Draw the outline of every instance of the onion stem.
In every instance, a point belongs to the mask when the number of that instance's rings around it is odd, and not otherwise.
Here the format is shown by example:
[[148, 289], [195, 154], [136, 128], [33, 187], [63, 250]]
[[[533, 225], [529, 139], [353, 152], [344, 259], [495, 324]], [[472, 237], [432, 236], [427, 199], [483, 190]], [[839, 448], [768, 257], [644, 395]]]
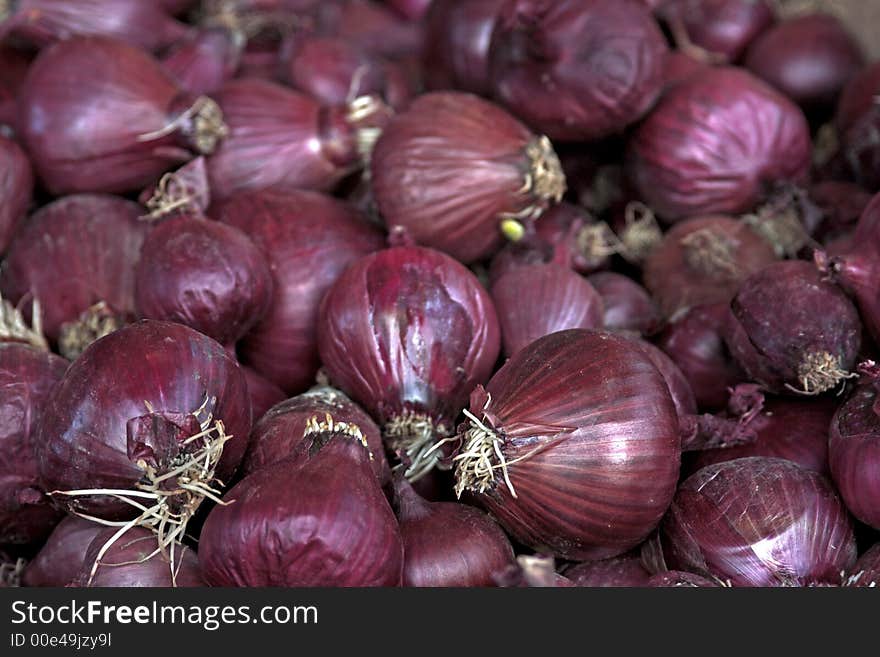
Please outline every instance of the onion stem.
[[442, 454], [436, 449], [435, 440], [438, 435], [442, 436], [447, 433], [443, 425], [436, 425], [428, 416], [408, 411], [404, 413], [393, 418], [384, 426], [384, 433], [393, 449], [399, 453], [404, 455], [409, 464], [404, 473], [410, 482], [414, 482], [429, 473], [432, 469], [441, 467]]
[[834, 388], [843, 380], [859, 377], [858, 373], [848, 372], [840, 367], [840, 359], [827, 352], [811, 352], [804, 357], [798, 369], [798, 378], [801, 384], [801, 390], [786, 383], [787, 388], [796, 393], [806, 395], [818, 395]]
[[42, 329], [42, 311], [38, 300], [33, 297], [31, 314], [32, 326], [27, 325], [20, 308], [14, 306], [0, 296], [0, 341], [7, 342], [24, 342], [44, 351], [49, 351], [49, 346]]
[[114, 313], [106, 302], [100, 301], [83, 312], [77, 320], [62, 325], [59, 340], [59, 353], [69, 360], [74, 360], [91, 344], [97, 340], [121, 328], [126, 323], [123, 319]]

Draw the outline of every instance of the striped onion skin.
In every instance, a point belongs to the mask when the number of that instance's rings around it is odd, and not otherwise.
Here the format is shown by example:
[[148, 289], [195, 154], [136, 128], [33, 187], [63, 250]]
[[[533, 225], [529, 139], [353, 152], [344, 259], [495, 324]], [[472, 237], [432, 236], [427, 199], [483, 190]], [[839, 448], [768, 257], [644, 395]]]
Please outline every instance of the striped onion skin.
[[516, 540], [542, 553], [577, 561], [613, 557], [635, 547], [656, 527], [671, 502], [679, 472], [681, 452], [676, 411], [663, 377], [647, 356], [626, 338], [602, 330], [568, 329], [540, 338], [513, 356], [483, 388], [479, 387], [472, 393], [469, 413], [489, 430], [497, 443], [488, 450], [497, 450], [504, 458], [489, 457], [493, 467], [490, 480], [473, 479], [472, 473], [479, 460], [465, 456], [475, 436], [475, 425], [459, 436], [463, 442], [456, 459], [456, 487], [459, 494], [465, 491], [489, 511]]
[[875, 529], [880, 529], [880, 417], [875, 410], [877, 402], [877, 391], [874, 385], [863, 385], [856, 389], [852, 395], [837, 411], [832, 421], [828, 446], [829, 450], [829, 461], [832, 477], [847, 507], [856, 518]]
[[850, 587], [870, 587], [872, 588], [880, 586], [880, 543], [876, 543], [862, 554], [856, 563], [850, 571], [844, 585]]
[[840, 584], [842, 574], [855, 563], [857, 550], [851, 518], [829, 481], [817, 473], [803, 469], [785, 458], [747, 457], [705, 467], [683, 482], [661, 526], [661, 539], [666, 565], [671, 569], [679, 569], [715, 578], [734, 586], [799, 586]]

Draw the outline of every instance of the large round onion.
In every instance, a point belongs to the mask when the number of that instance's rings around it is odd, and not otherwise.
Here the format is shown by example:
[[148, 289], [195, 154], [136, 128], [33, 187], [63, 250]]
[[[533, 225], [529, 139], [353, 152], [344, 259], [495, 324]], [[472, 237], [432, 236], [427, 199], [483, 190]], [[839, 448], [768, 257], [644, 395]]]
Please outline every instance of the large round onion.
[[679, 424], [672, 398], [660, 372], [632, 340], [602, 331], [571, 329], [540, 338], [510, 358], [483, 388], [479, 386], [470, 397], [469, 423], [462, 427], [460, 450], [456, 462], [456, 492], [467, 493], [487, 509], [518, 542], [542, 552], [573, 560], [597, 559], [621, 554], [643, 541], [659, 522], [674, 494], [680, 462]]
[[553, 139], [575, 141], [594, 140], [620, 132], [647, 113], [662, 91], [664, 58], [667, 51], [665, 39], [649, 11], [636, 0], [508, 0], [502, 7], [493, 32], [490, 50], [490, 69], [495, 96], [530, 126]]
[[851, 519], [830, 483], [819, 474], [805, 470], [785, 459], [752, 456], [705, 467], [683, 482], [662, 525], [661, 537], [665, 560], [670, 569], [681, 569], [729, 582], [735, 586], [802, 586], [840, 582], [841, 576], [856, 560], [856, 546]]
[[240, 65], [245, 39], [242, 32], [230, 26], [215, 25], [200, 30], [186, 39], [179, 42], [162, 57], [162, 65], [183, 89], [195, 94], [212, 94], [222, 88], [223, 84], [234, 76]]
[[0, 255], [5, 252], [19, 224], [26, 214], [31, 203], [34, 184], [33, 174], [31, 166], [27, 156], [18, 144], [12, 140], [0, 135]]
[[497, 105], [472, 95], [456, 92], [434, 92], [420, 96], [402, 113], [393, 118], [375, 145], [371, 159], [372, 188], [377, 206], [389, 229], [403, 231], [419, 244], [445, 251], [466, 264], [489, 256], [503, 244], [501, 225], [504, 220], [528, 221], [538, 216], [551, 202], [560, 200], [565, 190], [565, 179], [558, 159], [549, 141], [532, 133], [521, 123]]
[[762, 198], [768, 186], [780, 181], [805, 182], [811, 163], [811, 145], [808, 125], [803, 113], [794, 103], [748, 72], [733, 68], [709, 68], [695, 74], [669, 90], [629, 142], [627, 171], [641, 198], [667, 222], [692, 216], [719, 213], [737, 214], [751, 210]]

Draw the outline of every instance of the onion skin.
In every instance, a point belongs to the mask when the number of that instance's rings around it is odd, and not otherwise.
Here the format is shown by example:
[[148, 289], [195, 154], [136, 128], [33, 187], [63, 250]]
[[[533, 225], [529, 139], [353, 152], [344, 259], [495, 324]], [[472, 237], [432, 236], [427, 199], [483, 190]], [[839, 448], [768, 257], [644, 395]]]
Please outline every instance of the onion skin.
[[[78, 37], [57, 43], [42, 50], [30, 69], [19, 95], [17, 126], [41, 180], [53, 195], [81, 192], [120, 193], [138, 191], [154, 181], [165, 171], [192, 159], [197, 153], [211, 153], [226, 131], [220, 117], [206, 115], [217, 107], [205, 98], [198, 114], [183, 121], [183, 113], [197, 106], [197, 99], [186, 94], [148, 53], [117, 40], [97, 37]], [[91, 73], [85, 79], [81, 74], [85, 69]], [[81, 121], [70, 121], [71, 116], [82, 117]]]
[[385, 4], [389, 5], [405, 18], [416, 21], [423, 18], [432, 4], [432, 0], [386, 0]]
[[24, 344], [0, 343], [0, 460], [0, 545], [22, 545], [37, 544], [46, 538], [60, 518], [60, 514], [45, 494], [39, 478], [39, 466], [36, 454], [38, 438], [36, 426], [50, 399], [52, 390], [67, 368], [67, 362], [59, 357]]
[[664, 78], [664, 90], [672, 86], [687, 79], [693, 75], [705, 69], [705, 64], [683, 53], [676, 51], [671, 51], [666, 55], [663, 72]]
[[669, 571], [656, 574], [649, 578], [646, 584], [647, 587], [715, 587], [720, 586], [715, 581], [692, 573], [681, 571]]
[[680, 421], [697, 412], [697, 406], [694, 394], [689, 383], [673, 360], [658, 347], [651, 343], [635, 337], [634, 342], [655, 366], [663, 377], [674, 403], [677, 415]]
[[15, 303], [31, 295], [41, 303], [43, 328], [46, 335], [53, 343], [58, 341], [66, 324], [74, 322], [91, 307], [103, 301], [121, 320], [129, 319], [135, 315], [134, 288], [135, 270], [148, 226], [137, 218], [141, 215], [141, 207], [128, 200], [107, 195], [76, 194], [53, 201], [36, 212], [24, 223], [10, 246], [0, 270], [0, 288], [4, 297]]
[[27, 565], [22, 576], [22, 585], [29, 587], [63, 587], [73, 581], [77, 575], [86, 556], [87, 551], [93, 539], [106, 529], [103, 525], [75, 516], [66, 516], [54, 529], [39, 552]]
[[[115, 528], [105, 529], [94, 537], [87, 550], [82, 566], [70, 585], [76, 587], [106, 588], [113, 587], [202, 587], [205, 583], [201, 580], [196, 553], [191, 548], [179, 545], [174, 546], [174, 565], [161, 553], [150, 555], [158, 550], [159, 544], [154, 534], [140, 527], [134, 527], [124, 534], [101, 556], [93, 575], [92, 570], [100, 551], [119, 529]], [[177, 575], [172, 578], [172, 567]]]
[[521, 123], [498, 106], [475, 96], [458, 92], [432, 92], [416, 98], [407, 110], [392, 118], [377, 142], [371, 155], [372, 188], [378, 209], [390, 231], [402, 231], [418, 244], [446, 252], [465, 264], [489, 257], [503, 245], [500, 223], [507, 217], [536, 218], [552, 201], [560, 201], [565, 188], [564, 174], [549, 142], [534, 135]]
[[485, 513], [475, 508], [455, 502], [429, 502], [420, 496], [401, 475], [395, 478], [395, 505], [404, 547], [403, 587], [489, 587], [495, 585], [495, 576], [514, 564], [514, 550], [502, 529]]
[[676, 224], [665, 234], [663, 240], [649, 255], [645, 262], [643, 274], [645, 286], [655, 299], [665, 316], [673, 321], [694, 306], [730, 302], [744, 279], [777, 260], [771, 245], [756, 233], [745, 223], [726, 216], [709, 216], [692, 218]]
[[845, 581], [844, 586], [851, 587], [875, 587], [880, 586], [880, 544], [875, 544], [860, 556], [860, 557], [849, 573]]
[[822, 214], [823, 219], [814, 236], [828, 246], [831, 241], [853, 229], [861, 216], [873, 199], [872, 195], [853, 182], [831, 180], [818, 182], [810, 187], [809, 194], [811, 200], [819, 209]]
[[319, 33], [338, 37], [357, 47], [377, 55], [391, 59], [398, 59], [420, 54], [423, 42], [421, 22], [404, 20], [388, 8], [371, 0], [347, 0], [343, 2], [314, 2], [317, 28]]
[[604, 306], [604, 315], [603, 324], [606, 329], [632, 332], [645, 336], [652, 335], [663, 326], [664, 320], [656, 304], [645, 289], [627, 276], [613, 272], [598, 272], [587, 277], [588, 282], [597, 290], [602, 297]]
[[399, 586], [402, 580], [404, 552], [399, 526], [371, 468], [368, 450], [357, 440], [344, 434], [332, 434], [328, 442], [309, 458], [299, 463], [282, 461], [255, 471], [230, 490], [225, 497], [229, 504], [214, 506], [201, 533], [199, 555], [204, 579], [212, 586], [285, 586], [289, 587], [326, 586], [342, 587]]
[[281, 193], [267, 190], [237, 195], [211, 207], [210, 215], [245, 232], [264, 253], [271, 267], [274, 279], [274, 293], [268, 314], [245, 338], [238, 350], [245, 363], [290, 394], [302, 393], [313, 383], [319, 366], [316, 325], [321, 298], [348, 265], [360, 257], [381, 248], [384, 242], [382, 234], [352, 207], [322, 194], [304, 191]]
[[872, 191], [880, 188], [880, 148], [877, 143], [876, 133], [880, 124], [880, 110], [875, 103], [874, 98], [880, 91], [880, 61], [869, 65], [851, 79], [842, 92], [838, 102], [834, 123], [837, 130], [843, 157], [849, 172], [859, 184]]
[[808, 124], [803, 113], [794, 103], [748, 72], [730, 67], [707, 68], [669, 89], [649, 116], [639, 127], [629, 142], [627, 158], [627, 172], [640, 197], [664, 220], [671, 222], [698, 215], [737, 214], [751, 210], [761, 199], [767, 186], [777, 182], [804, 183], [810, 170], [811, 146]]
[[30, 163], [25, 153], [17, 143], [12, 140], [0, 135], [0, 254], [5, 253], [19, 224], [25, 216], [31, 203], [34, 184], [34, 178]]
[[310, 420], [316, 417], [318, 421], [324, 421], [326, 414], [330, 414], [335, 424], [341, 422], [358, 427], [363, 436], [372, 455], [371, 464], [378, 480], [383, 487], [391, 481], [391, 473], [385, 454], [380, 429], [368, 414], [340, 391], [328, 386], [317, 386], [306, 392], [281, 402], [268, 411], [254, 426], [250, 438], [249, 447], [242, 464], [241, 473], [247, 475], [265, 467], [292, 457], [296, 454], [299, 447], [308, 437]]
[[500, 326], [505, 355], [509, 356], [538, 338], [557, 331], [572, 328], [602, 328], [603, 312], [602, 298], [587, 280], [569, 269], [553, 264], [539, 264], [514, 268], [492, 284], [491, 293]]
[[252, 416], [254, 424], [274, 406], [288, 398], [286, 393], [279, 387], [252, 369], [246, 366], [240, 366], [246, 379], [252, 410]]
[[[465, 490], [521, 544], [561, 558], [581, 561], [613, 557], [635, 547], [655, 528], [673, 497], [681, 456], [678, 419], [667, 385], [653, 363], [626, 338], [602, 331], [571, 329], [540, 338], [508, 360], [487, 384], [485, 391], [479, 386], [471, 396], [470, 412], [496, 431], [515, 498], [500, 473], [484, 490], [469, 477], [466, 459], [456, 466], [457, 493]], [[468, 433], [458, 435], [466, 441]]]
[[865, 63], [865, 57], [855, 39], [839, 19], [829, 14], [815, 13], [789, 19], [764, 32], [750, 46], [743, 63], [745, 67], [793, 100], [810, 113], [824, 113], [833, 108], [842, 89], [851, 78], [861, 70]]
[[[129, 422], [148, 415], [147, 403], [155, 410], [149, 417], [196, 413], [209, 400], [208, 408], [214, 421], [221, 420], [231, 439], [224, 445], [215, 476], [224, 482], [234, 473], [245, 452], [251, 425], [251, 409], [245, 379], [238, 365], [217, 342], [184, 325], [150, 320], [142, 320], [118, 330], [90, 345], [70, 367], [56, 387], [39, 423], [37, 452], [42, 483], [49, 492], [99, 488], [134, 489], [145, 473], [137, 462], [137, 444], [128, 438]], [[56, 496], [56, 501], [69, 509], [108, 519], [118, 519], [131, 514], [131, 507], [109, 496], [94, 495], [85, 497]], [[157, 442], [156, 462], [162, 460]], [[161, 471], [165, 466], [160, 462], [156, 469]]]
[[233, 226], [219, 222], [187, 217], [176, 217], [164, 222], [152, 229], [143, 244], [135, 278], [135, 298], [140, 317], [177, 322], [189, 326], [225, 345], [236, 343], [267, 314], [272, 299], [273, 283], [272, 273], [264, 255], [245, 233]]
[[684, 570], [730, 583], [734, 586], [803, 586], [838, 582], [841, 574], [856, 561], [856, 546], [851, 519], [830, 483], [822, 475], [805, 470], [785, 459], [753, 457], [729, 461], [704, 468], [683, 481], [662, 526], [661, 537], [665, 558], [670, 569]]
[[618, 133], [648, 112], [662, 91], [664, 56], [668, 50], [664, 37], [649, 11], [633, 0], [508, 0], [502, 7], [493, 32], [490, 50], [490, 69], [496, 98], [533, 128], [555, 140], [592, 141]]
[[6, 45], [0, 45], [0, 124], [14, 125], [16, 121], [17, 109], [17, 99], [20, 88], [26, 76], [33, 56], [31, 54]]
[[826, 280], [813, 264], [803, 261], [782, 261], [768, 266], [746, 279], [731, 302], [725, 340], [731, 353], [753, 381], [774, 393], [818, 394], [837, 386], [853, 367], [860, 350], [862, 327], [858, 312], [842, 290]]
[[639, 555], [628, 553], [617, 557], [603, 560], [580, 563], [565, 569], [564, 575], [579, 587], [642, 587], [647, 585], [651, 574], [642, 566]]
[[179, 86], [193, 94], [212, 94], [220, 90], [225, 82], [233, 78], [240, 66], [245, 37], [235, 30], [222, 27], [214, 27], [201, 30], [189, 38], [178, 43], [162, 58], [162, 66], [177, 82]]

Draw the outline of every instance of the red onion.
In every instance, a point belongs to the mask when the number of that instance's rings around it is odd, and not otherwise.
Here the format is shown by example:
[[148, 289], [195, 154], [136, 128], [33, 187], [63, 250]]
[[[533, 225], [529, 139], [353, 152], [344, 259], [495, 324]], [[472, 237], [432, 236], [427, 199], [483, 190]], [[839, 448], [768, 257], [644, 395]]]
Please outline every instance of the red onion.
[[577, 587], [643, 587], [647, 584], [651, 575], [642, 565], [639, 556], [634, 553], [628, 553], [623, 555], [603, 560], [580, 563], [568, 568], [564, 572], [565, 576], [573, 582]]
[[681, 571], [669, 571], [656, 574], [649, 578], [645, 586], [650, 587], [716, 587], [720, 585], [717, 582], [702, 576], [687, 572]]
[[750, 457], [708, 466], [686, 479], [680, 487], [662, 525], [661, 535], [665, 559], [670, 568], [684, 570], [730, 583], [734, 586], [803, 586], [834, 582], [856, 561], [856, 547], [851, 520], [830, 483], [819, 474], [805, 470], [785, 459]]
[[340, 426], [363, 436], [372, 456], [371, 464], [379, 481], [383, 486], [391, 481], [391, 472], [386, 458], [379, 428], [367, 413], [340, 391], [328, 386], [316, 386], [308, 391], [277, 404], [256, 423], [251, 433], [248, 451], [242, 464], [242, 473], [246, 475], [295, 455], [300, 444], [329, 427]]
[[30, 54], [8, 46], [0, 45], [0, 124], [7, 124], [11, 126], [16, 122], [17, 109], [16, 104], [19, 90], [26, 76], [31, 60]]
[[38, 46], [43, 46], [58, 40], [82, 36], [98, 36], [114, 38], [150, 50], [156, 50], [169, 45], [183, 37], [189, 31], [186, 26], [170, 17], [160, 2], [136, 0], [16, 0], [10, 3], [4, 3], [5, 12], [0, 12], [0, 37], [8, 32]]
[[402, 580], [404, 552], [399, 526], [372, 470], [369, 450], [362, 436], [334, 426], [333, 430], [316, 434], [300, 447], [310, 453], [298, 461], [294, 458], [263, 467], [246, 477], [223, 497], [226, 504], [213, 507], [202, 530], [199, 547], [203, 577], [212, 586], [332, 586], [336, 587], [399, 586]]
[[689, 383], [673, 360], [658, 347], [640, 338], [634, 338], [634, 342], [655, 366], [663, 377], [672, 398], [678, 418], [682, 420], [689, 415], [696, 414], [697, 406], [694, 394]]
[[73, 359], [92, 341], [113, 330], [131, 319], [135, 314], [134, 293], [135, 270], [148, 225], [138, 220], [142, 210], [137, 204], [117, 197], [102, 195], [78, 194], [59, 199], [43, 207], [25, 222], [10, 247], [0, 271], [0, 289], [5, 297], [17, 302], [29, 298], [39, 301], [42, 308], [43, 327], [50, 340], [58, 343], [60, 353]]
[[664, 219], [671, 222], [691, 216], [724, 213], [735, 214], [751, 210], [761, 199], [768, 185], [778, 182], [801, 182], [808, 176], [811, 160], [811, 146], [808, 126], [803, 113], [794, 103], [751, 74], [736, 68], [707, 68], [668, 90], [655, 109], [636, 131], [628, 147], [628, 173], [641, 198]]
[[823, 218], [815, 236], [826, 244], [849, 231], [857, 224], [858, 220], [872, 200], [872, 195], [856, 184], [851, 182], [830, 180], [819, 182], [811, 186], [809, 192], [810, 198], [819, 209]]
[[880, 126], [880, 106], [875, 99], [880, 92], [880, 61], [868, 66], [850, 80], [844, 88], [839, 100], [834, 124], [837, 129], [842, 155], [849, 171], [856, 181], [869, 190], [874, 190], [880, 187], [880, 141], [876, 136]]
[[660, 13], [670, 27], [679, 48], [707, 61], [724, 62], [735, 62], [754, 39], [771, 27], [775, 20], [773, 8], [769, 0], [661, 0]]
[[555, 571], [555, 561], [552, 556], [540, 555], [518, 555], [515, 563], [496, 575], [494, 579], [497, 586], [505, 588], [542, 588], [575, 587], [574, 583], [565, 576]]
[[843, 87], [865, 65], [865, 56], [855, 38], [837, 17], [824, 13], [815, 13], [789, 19], [766, 31], [751, 44], [744, 60], [744, 66], [799, 104], [807, 111], [825, 112], [834, 106]]
[[491, 286], [491, 295], [497, 312], [505, 354], [509, 356], [538, 338], [557, 331], [572, 328], [601, 328], [603, 320], [602, 298], [587, 280], [569, 269], [556, 264], [539, 264], [514, 268], [501, 277]]
[[744, 279], [777, 260], [772, 247], [745, 223], [725, 216], [708, 216], [689, 219], [675, 225], [646, 259], [644, 267], [644, 282], [666, 317], [673, 321], [690, 308], [699, 305], [729, 302]]
[[346, 0], [342, 2], [315, 2], [318, 31], [323, 34], [337, 36], [357, 47], [381, 56], [395, 59], [420, 53], [424, 41], [420, 22], [402, 20], [395, 12], [371, 0]]
[[395, 504], [404, 546], [403, 586], [412, 587], [486, 587], [495, 585], [495, 577], [514, 563], [514, 550], [502, 529], [482, 511], [456, 502], [428, 502], [416, 492], [403, 476], [397, 475], [394, 480]]
[[880, 586], [880, 544], [879, 542], [862, 554], [850, 571], [845, 581], [844, 586], [853, 587], [875, 587]]
[[219, 483], [231, 478], [243, 456], [251, 426], [251, 409], [244, 375], [219, 343], [183, 325], [144, 319], [111, 333], [88, 347], [58, 383], [40, 421], [37, 447], [41, 480], [56, 502], [70, 510], [117, 522], [120, 541], [126, 529], [139, 524], [154, 531], [166, 547], [183, 538], [187, 524], [205, 497], [217, 498]]
[[195, 154], [210, 154], [227, 133], [222, 114], [214, 101], [204, 96], [195, 97], [183, 92], [155, 60], [144, 51], [116, 40], [96, 37], [80, 37], [61, 42], [43, 50], [32, 65], [19, 97], [18, 127], [37, 171], [46, 187], [54, 194], [77, 192], [101, 192], [118, 193], [139, 190], [176, 164], [190, 160]]
[[39, 552], [27, 565], [22, 576], [22, 585], [30, 587], [63, 587], [70, 583], [77, 575], [85, 559], [87, 551], [93, 539], [106, 529], [103, 525], [77, 516], [66, 516], [54, 529]]
[[283, 193], [264, 191], [237, 195], [212, 208], [211, 215], [244, 231], [267, 256], [274, 278], [274, 294], [268, 315], [253, 329], [239, 346], [239, 352], [246, 363], [290, 394], [302, 392], [312, 383], [319, 366], [316, 328], [319, 304], [326, 291], [348, 265], [361, 256], [380, 248], [383, 243], [382, 235], [353, 208], [322, 194], [302, 191]]
[[860, 521], [876, 529], [880, 527], [880, 509], [877, 501], [880, 494], [880, 406], [877, 402], [877, 382], [880, 372], [874, 363], [869, 361], [865, 371], [868, 381], [854, 390], [849, 399], [840, 406], [831, 423], [828, 453], [832, 477], [843, 500], [850, 512]]
[[425, 75], [427, 86], [431, 89], [456, 89], [489, 97], [492, 90], [488, 58], [492, 33], [498, 12], [505, 0], [445, 0], [441, 2], [432, 2], [426, 17], [425, 60]]
[[246, 379], [249, 396], [251, 401], [252, 417], [254, 424], [268, 412], [275, 405], [287, 399], [286, 393], [279, 387], [247, 366], [240, 366]]
[[620, 554], [640, 543], [659, 522], [674, 493], [680, 462], [679, 424], [668, 387], [652, 362], [631, 340], [602, 331], [571, 329], [540, 338], [508, 360], [483, 389], [480, 385], [471, 396], [468, 424], [461, 427], [461, 447], [456, 458], [456, 493], [469, 493], [520, 543], [567, 559], [582, 560], [606, 558]]
[[177, 217], [164, 222], [153, 229], [144, 241], [135, 277], [135, 298], [140, 317], [177, 322], [192, 327], [226, 346], [238, 341], [267, 314], [272, 297], [273, 289], [272, 273], [264, 255], [244, 232], [233, 226], [215, 221], [185, 217]]
[[33, 173], [27, 156], [17, 143], [12, 140], [0, 135], [0, 254], [5, 253], [19, 224], [28, 211], [32, 198], [34, 184]]
[[746, 279], [733, 299], [725, 339], [732, 354], [752, 380], [774, 393], [818, 394], [832, 389], [849, 376], [860, 349], [862, 328], [857, 309], [840, 289], [826, 280], [812, 264], [804, 261], [783, 261], [768, 266]]
[[724, 332], [728, 315], [728, 303], [709, 305], [694, 306], [665, 328], [658, 338], [658, 344], [675, 363], [689, 382], [699, 408], [714, 411], [724, 408], [729, 398], [729, 389], [746, 379], [746, 375], [731, 356], [724, 341]]
[[432, 0], [386, 0], [386, 3], [400, 13], [401, 15], [410, 20], [420, 20], [425, 15], [432, 3]]
[[553, 139], [575, 141], [594, 140], [617, 133], [641, 118], [649, 111], [662, 90], [664, 57], [668, 49], [662, 33], [648, 10], [633, 0], [508, 0], [502, 7], [493, 32], [490, 50], [490, 67], [495, 96], [529, 125]]
[[408, 466], [407, 475], [416, 479], [436, 465], [440, 456], [439, 450], [430, 451], [436, 439], [448, 435], [473, 386], [488, 380], [498, 356], [500, 344], [498, 320], [490, 296], [469, 269], [439, 251], [419, 247], [394, 247], [363, 257], [348, 268], [332, 286], [321, 303], [318, 324], [318, 343], [321, 359], [331, 381], [377, 418], [389, 444]]
[[553, 201], [559, 202], [565, 190], [565, 179], [558, 159], [548, 139], [532, 134], [526, 127], [498, 106], [472, 95], [455, 92], [435, 92], [422, 95], [389, 123], [376, 144], [371, 157], [372, 188], [378, 209], [390, 229], [404, 231], [418, 243], [447, 252], [466, 264], [489, 256], [503, 244], [502, 226], [513, 230], [512, 236], [519, 237], [523, 229], [519, 222], [536, 218]]
[[155, 535], [143, 528], [136, 527], [131, 529], [123, 536], [114, 540], [117, 530], [113, 528], [107, 529], [96, 535], [89, 546], [82, 565], [71, 584], [76, 587], [200, 587], [205, 585], [200, 576], [198, 558], [192, 549], [178, 544], [166, 547], [166, 552], [162, 551], [161, 546]]
[[[17, 545], [40, 544], [48, 535], [61, 517], [46, 495], [39, 479], [39, 465], [36, 453], [38, 439], [36, 426], [48, 403], [52, 389], [65, 372], [67, 363], [64, 359], [29, 345], [0, 342], [0, 416], [3, 420], [0, 435], [0, 545]], [[7, 316], [10, 308], [3, 307], [4, 333]]]
[[706, 66], [706, 64], [690, 56], [678, 51], [671, 51], [666, 56], [664, 63], [664, 90], [672, 86], [687, 79], [693, 75], [704, 70]]
[[187, 39], [176, 44], [162, 59], [162, 64], [165, 69], [177, 82], [180, 87], [193, 94], [212, 94], [218, 91], [227, 80], [232, 79], [239, 68], [245, 41], [243, 32], [223, 26], [214, 26], [199, 31]]
[[663, 319], [656, 304], [643, 287], [633, 280], [621, 274], [613, 272], [598, 272], [587, 277], [588, 282], [598, 291], [602, 298], [604, 310], [604, 329], [629, 331], [643, 335], [652, 335], [663, 325]]

